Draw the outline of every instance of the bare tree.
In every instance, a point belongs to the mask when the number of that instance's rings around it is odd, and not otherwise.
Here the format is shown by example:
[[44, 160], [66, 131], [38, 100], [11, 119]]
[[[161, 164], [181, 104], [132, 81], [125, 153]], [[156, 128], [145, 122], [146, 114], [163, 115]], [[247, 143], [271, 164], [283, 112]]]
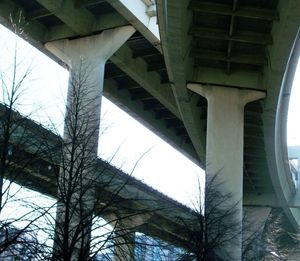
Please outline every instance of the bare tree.
[[228, 253], [224, 253], [223, 247], [239, 236], [240, 236], [242, 232], [241, 227], [236, 224], [234, 217], [236, 213], [236, 206], [238, 202], [232, 204], [232, 197], [230, 193], [222, 193], [222, 184], [218, 180], [218, 173], [211, 178], [207, 180], [206, 183], [204, 193], [199, 181], [198, 183], [199, 191], [198, 198], [194, 203], [194, 207], [197, 214], [192, 218], [188, 220], [181, 220], [185, 227], [184, 231], [181, 231], [185, 236], [191, 245], [191, 251], [180, 255], [177, 260], [195, 260], [199, 261], [206, 260], [222, 260], [225, 256], [225, 261]]
[[[64, 139], [43, 128], [17, 112], [18, 106], [23, 89], [23, 85], [30, 72], [29, 68], [22, 77], [17, 77], [18, 72], [16, 53], [10, 87], [2, 76], [3, 104], [0, 111], [1, 132], [0, 179], [1, 183], [0, 190], [0, 216], [8, 200], [15, 200], [16, 192], [10, 193], [11, 187], [15, 182], [32, 188], [41, 190], [57, 199], [57, 204], [44, 207], [42, 201], [39, 206], [29, 200], [22, 200], [22, 204], [27, 206], [29, 210], [20, 218], [1, 220], [0, 231], [7, 236], [0, 237], [0, 253], [9, 255], [16, 254], [17, 246], [21, 244], [38, 260], [74, 260], [74, 256], [79, 260], [94, 260], [101, 252], [109, 260], [114, 252], [114, 259], [119, 256], [119, 260], [132, 260], [134, 253], [134, 240], [135, 226], [130, 224], [136, 215], [143, 215], [154, 210], [137, 210], [130, 206], [120, 195], [131, 176], [116, 179], [120, 171], [97, 158], [97, 139], [99, 126], [95, 125], [98, 119], [93, 115], [93, 111], [100, 109], [89, 105], [97, 98], [90, 94], [90, 83], [88, 79], [88, 67], [83, 66], [74, 74], [70, 83], [69, 95], [72, 100], [67, 105]], [[37, 235], [42, 231], [46, 236], [44, 241], [39, 240], [27, 240], [29, 235]], [[21, 221], [22, 227], [14, 228], [15, 223]], [[53, 216], [53, 209], [56, 205], [58, 214]], [[43, 224], [35, 222], [42, 218], [46, 220]], [[53, 249], [48, 240], [54, 240]], [[103, 216], [106, 221], [98, 219]]]
[[222, 183], [218, 182], [218, 173], [206, 182], [204, 193], [199, 183], [199, 189], [198, 198], [194, 203], [194, 208], [197, 214], [189, 219], [179, 219], [184, 225], [185, 229], [177, 232], [184, 235], [190, 243], [188, 251], [184, 251], [178, 254], [176, 260], [180, 261], [211, 260], [229, 260], [226, 253], [224, 252], [223, 247], [242, 234], [247, 235], [243, 239], [243, 243], [242, 260], [248, 261], [275, 260], [297, 260], [300, 252], [299, 247], [299, 233], [292, 228], [282, 209], [278, 208], [273, 208], [266, 222], [257, 227], [253, 228], [253, 224], [248, 222], [247, 215], [243, 219], [243, 227], [236, 225], [234, 219], [236, 208], [236, 204], [232, 204], [231, 196], [230, 192], [226, 194], [222, 193]]
[[[36, 238], [39, 232], [41, 219], [45, 217], [49, 211], [53, 208], [53, 204], [46, 205], [46, 200], [41, 208], [35, 198], [34, 200], [35, 195], [25, 190], [24, 186], [28, 188], [32, 188], [31, 167], [37, 164], [42, 155], [48, 155], [47, 149], [37, 137], [41, 136], [41, 127], [34, 123], [27, 116], [21, 115], [18, 111], [26, 100], [25, 93], [29, 84], [32, 84], [33, 79], [31, 78], [32, 68], [32, 63], [22, 56], [18, 47], [20, 42], [16, 35], [23, 35], [23, 26], [24, 21], [21, 12], [12, 17], [11, 15], [11, 29], [15, 33], [15, 37], [12, 56], [11, 60], [0, 58], [8, 66], [7, 71], [1, 67], [0, 78], [1, 83], [0, 104], [0, 255], [2, 259], [7, 255], [15, 255], [19, 257], [21, 254], [39, 257], [43, 260], [44, 245]], [[40, 201], [43, 197], [39, 196]]]
[[89, 67], [83, 61], [81, 65], [72, 75], [69, 83], [68, 98], [64, 125], [64, 137], [54, 136], [45, 131], [41, 140], [41, 146], [47, 148], [45, 156], [50, 167], [51, 187], [56, 188], [58, 192], [50, 192], [57, 200], [57, 215], [50, 215], [48, 224], [43, 229], [54, 242], [53, 247], [52, 260], [93, 260], [100, 254], [105, 256], [108, 261], [113, 252], [115, 261], [119, 255], [119, 260], [132, 260], [134, 253], [134, 235], [136, 228], [134, 220], [137, 215], [145, 215], [156, 210], [154, 209], [136, 209], [129, 204], [130, 199], [123, 199], [121, 193], [130, 180], [130, 176], [120, 175], [120, 171], [116, 168], [112, 168], [109, 164], [97, 158], [99, 128], [98, 119], [94, 112], [99, 111], [98, 96], [94, 96], [91, 92], [91, 83], [89, 79]]
[[[28, 166], [36, 160], [37, 154], [41, 152], [41, 146], [32, 138], [36, 135], [36, 131], [31, 129], [28, 125], [28, 121], [15, 111], [20, 104], [22, 95], [24, 91], [31, 70], [29, 65], [26, 69], [20, 68], [22, 61], [19, 60], [18, 54], [17, 39], [13, 56], [12, 68], [7, 72], [1, 72], [0, 77], [1, 82], [0, 123], [0, 235], [0, 253], [1, 257], [8, 253], [14, 248], [13, 254], [18, 250], [14, 246], [19, 245], [21, 241], [25, 244], [25, 238], [36, 229], [36, 222], [41, 216], [41, 212], [35, 212], [36, 206], [32, 203], [27, 205], [27, 209], [23, 210], [19, 213], [13, 213], [11, 210], [13, 204], [26, 205], [26, 200], [20, 197], [22, 187], [16, 187], [15, 182], [20, 183], [20, 180], [26, 180]], [[31, 151], [30, 155], [24, 151], [24, 147], [29, 147]], [[27, 248], [34, 243], [33, 241], [26, 241]]]

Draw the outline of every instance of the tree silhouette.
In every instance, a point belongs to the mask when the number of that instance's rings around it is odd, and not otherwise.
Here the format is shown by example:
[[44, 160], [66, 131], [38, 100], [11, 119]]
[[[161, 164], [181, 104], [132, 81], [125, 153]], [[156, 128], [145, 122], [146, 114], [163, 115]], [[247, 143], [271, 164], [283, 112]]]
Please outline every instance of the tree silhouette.
[[232, 203], [232, 198], [231, 193], [226, 193], [222, 192], [222, 183], [218, 181], [218, 177], [222, 173], [214, 175], [206, 181], [204, 192], [199, 181], [198, 184], [199, 191], [197, 200], [193, 202], [197, 215], [190, 219], [181, 220], [185, 227], [184, 231], [181, 231], [191, 243], [194, 246], [192, 251], [182, 254], [178, 258], [178, 260], [195, 260], [199, 261], [210, 260], [227, 260], [228, 253], [225, 252], [223, 247], [242, 234], [242, 229], [235, 221], [234, 217], [236, 213], [236, 207], [238, 202]]

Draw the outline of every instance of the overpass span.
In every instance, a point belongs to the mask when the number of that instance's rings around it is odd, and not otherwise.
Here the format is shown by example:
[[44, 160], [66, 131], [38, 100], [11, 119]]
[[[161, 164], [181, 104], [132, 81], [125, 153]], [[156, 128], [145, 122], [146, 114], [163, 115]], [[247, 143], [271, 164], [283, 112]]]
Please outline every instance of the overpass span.
[[[182, 221], [191, 221], [199, 215], [192, 209], [167, 196], [130, 175], [115, 167], [108, 162], [98, 158], [94, 174], [97, 185], [96, 196], [99, 200], [95, 211], [100, 211], [100, 216], [108, 222], [114, 221], [116, 215], [126, 213], [124, 219], [129, 221], [136, 232], [140, 232], [153, 237], [158, 238], [176, 246], [193, 251], [195, 246], [191, 240], [183, 235], [188, 235], [182, 232], [188, 229]], [[56, 199], [57, 197], [58, 176], [62, 141], [60, 137], [37, 123], [14, 112], [14, 122], [17, 122], [18, 126], [14, 126], [14, 131], [10, 141], [10, 164], [14, 165], [18, 173], [9, 177], [15, 182], [20, 185]], [[3, 119], [6, 108], [0, 103], [0, 121]], [[2, 145], [2, 140], [0, 140], [0, 145]], [[105, 211], [101, 210], [105, 206]]]

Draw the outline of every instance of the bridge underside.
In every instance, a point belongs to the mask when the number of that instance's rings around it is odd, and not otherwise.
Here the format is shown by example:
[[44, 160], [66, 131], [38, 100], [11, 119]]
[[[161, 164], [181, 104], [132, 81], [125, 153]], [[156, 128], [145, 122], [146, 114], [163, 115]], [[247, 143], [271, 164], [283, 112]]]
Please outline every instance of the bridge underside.
[[[201, 137], [205, 137], [208, 124], [207, 116], [209, 112], [206, 99], [188, 90], [187, 85], [197, 85], [203, 89], [221, 88], [258, 91], [265, 93], [265, 98], [247, 104], [244, 109], [243, 173], [243, 205], [277, 206], [293, 206], [290, 200], [295, 194], [295, 186], [291, 181], [291, 175], [287, 167], [286, 144], [286, 126], [288, 102], [295, 65], [293, 59], [298, 60], [298, 49], [294, 48], [299, 26], [299, 1], [240, 1], [222, 0], [206, 1], [202, 0], [173, 2], [158, 0], [158, 17], [162, 44], [170, 82], [187, 131], [200, 159], [204, 158], [207, 145]], [[291, 220], [297, 223], [297, 213], [287, 207], [286, 212], [293, 212]], [[200, 99], [196, 104], [192, 101], [196, 99]], [[280, 97], [284, 93], [284, 102]], [[279, 151], [283, 152], [280, 156]]]
[[[252, 89], [267, 91], [268, 87], [264, 76], [270, 65], [269, 51], [274, 47], [277, 36], [273, 32], [273, 24], [283, 20], [284, 8], [275, 1], [224, 1], [184, 1], [176, 4], [178, 8], [170, 6], [170, 10], [183, 10], [179, 17], [169, 12], [169, 16], [161, 19], [168, 19], [171, 26], [178, 27], [179, 32], [174, 31], [165, 49], [172, 51], [175, 61], [166, 59], [167, 67], [158, 39], [151, 38], [148, 30], [138, 31], [107, 61], [105, 69], [104, 95], [138, 119], [168, 142], [202, 166], [205, 164], [207, 113], [207, 103], [205, 98], [192, 96], [186, 88], [186, 82], [195, 82], [203, 84]], [[99, 33], [104, 30], [131, 24], [129, 18], [123, 13], [127, 10], [115, 1], [111, 4], [105, 1], [77, 1], [74, 7], [69, 0], [64, 4], [53, 1], [12, 1], [6, 0], [1, 2], [1, 21], [11, 28], [11, 17], [15, 24], [21, 11], [22, 20], [18, 26], [25, 30], [23, 36], [42, 51], [54, 59], [59, 59], [43, 47], [45, 43], [65, 39], [75, 39]], [[245, 109], [244, 168], [244, 199], [247, 204], [256, 204], [260, 199], [266, 204], [277, 204], [266, 161], [266, 142], [263, 122], [265, 101], [257, 101], [247, 105]], [[163, 22], [159, 21], [162, 38], [164, 42]], [[158, 9], [162, 10], [160, 2], [158, 0]], [[71, 20], [76, 14], [76, 22]], [[173, 47], [171, 43], [178, 45]], [[284, 52], [277, 49], [279, 53]]]
[[258, 1], [254, 0], [192, 0], [174, 1], [156, 0], [157, 16], [160, 36], [150, 28], [156, 13], [151, 1], [133, 1], [142, 5], [148, 16], [143, 17], [136, 14], [131, 5], [126, 6], [126, 0], [101, 1], [91, 0], [87, 1], [21, 0], [2, 0], [0, 4], [0, 22], [13, 30], [15, 22], [24, 32], [22, 36], [53, 59], [62, 63], [61, 57], [44, 47], [61, 40], [70, 41], [96, 35], [111, 29], [132, 25], [137, 31], [106, 61], [103, 88], [104, 95], [131, 114], [177, 149], [202, 167], [206, 166], [208, 128], [210, 124], [207, 97], [199, 95], [188, 89], [186, 85], [195, 84], [205, 89], [218, 88], [257, 91], [264, 93], [265, 98], [250, 102], [244, 108], [242, 152], [242, 182], [243, 204], [249, 206], [279, 206], [283, 208], [292, 223], [297, 227], [300, 214], [294, 203], [296, 190], [288, 168], [286, 148], [286, 132], [285, 128], [288, 104], [293, 74], [299, 50], [295, 44], [300, 22], [300, 2], [295, 0]]

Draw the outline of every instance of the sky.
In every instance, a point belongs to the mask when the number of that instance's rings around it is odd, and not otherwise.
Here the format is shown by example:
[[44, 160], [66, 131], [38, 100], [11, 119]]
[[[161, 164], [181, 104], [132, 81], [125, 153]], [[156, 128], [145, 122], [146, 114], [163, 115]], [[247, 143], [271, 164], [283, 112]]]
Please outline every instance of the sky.
[[[102, 134], [99, 141], [99, 153], [102, 158], [109, 159], [114, 155], [113, 164], [117, 166], [121, 166], [123, 170], [130, 173], [138, 159], [139, 162], [133, 173], [135, 177], [173, 198], [185, 204], [191, 205], [198, 192], [198, 180], [204, 181], [204, 171], [188, 159], [105, 98], [103, 98], [101, 112], [102, 116], [101, 125]], [[64, 126], [62, 125], [68, 78], [68, 72], [52, 60], [0, 25], [0, 69], [4, 78], [9, 79], [11, 72], [15, 50], [17, 50], [18, 72], [21, 76], [30, 67], [31, 71], [27, 80], [24, 84], [24, 92], [21, 96], [19, 109], [22, 113], [47, 126], [56, 126], [60, 134]], [[300, 95], [300, 66], [298, 66], [292, 91], [287, 129], [288, 135], [287, 141], [288, 145], [300, 145], [300, 125], [299, 120], [300, 105], [299, 101]], [[144, 153], [145, 155], [139, 160]]]
[[[131, 173], [137, 161], [139, 161], [133, 172], [133, 176], [169, 196], [185, 204], [192, 206], [198, 194], [198, 180], [204, 181], [204, 171], [188, 159], [142, 125], [105, 98], [103, 98], [101, 112], [102, 117], [100, 127], [99, 154], [102, 158], [110, 160], [113, 155], [115, 155], [112, 161], [113, 164], [123, 169], [126, 173]], [[22, 93], [18, 109], [25, 115], [29, 115], [32, 119], [52, 128], [54, 124], [60, 134], [63, 129], [63, 117], [67, 86], [68, 76], [68, 72], [56, 63], [21, 39], [17, 37], [0, 24], [0, 70], [7, 83], [12, 74], [11, 69], [13, 65], [14, 53], [17, 49], [18, 65], [18, 77], [21, 77], [30, 67], [30, 72], [27, 79], [23, 84], [24, 93]]]

